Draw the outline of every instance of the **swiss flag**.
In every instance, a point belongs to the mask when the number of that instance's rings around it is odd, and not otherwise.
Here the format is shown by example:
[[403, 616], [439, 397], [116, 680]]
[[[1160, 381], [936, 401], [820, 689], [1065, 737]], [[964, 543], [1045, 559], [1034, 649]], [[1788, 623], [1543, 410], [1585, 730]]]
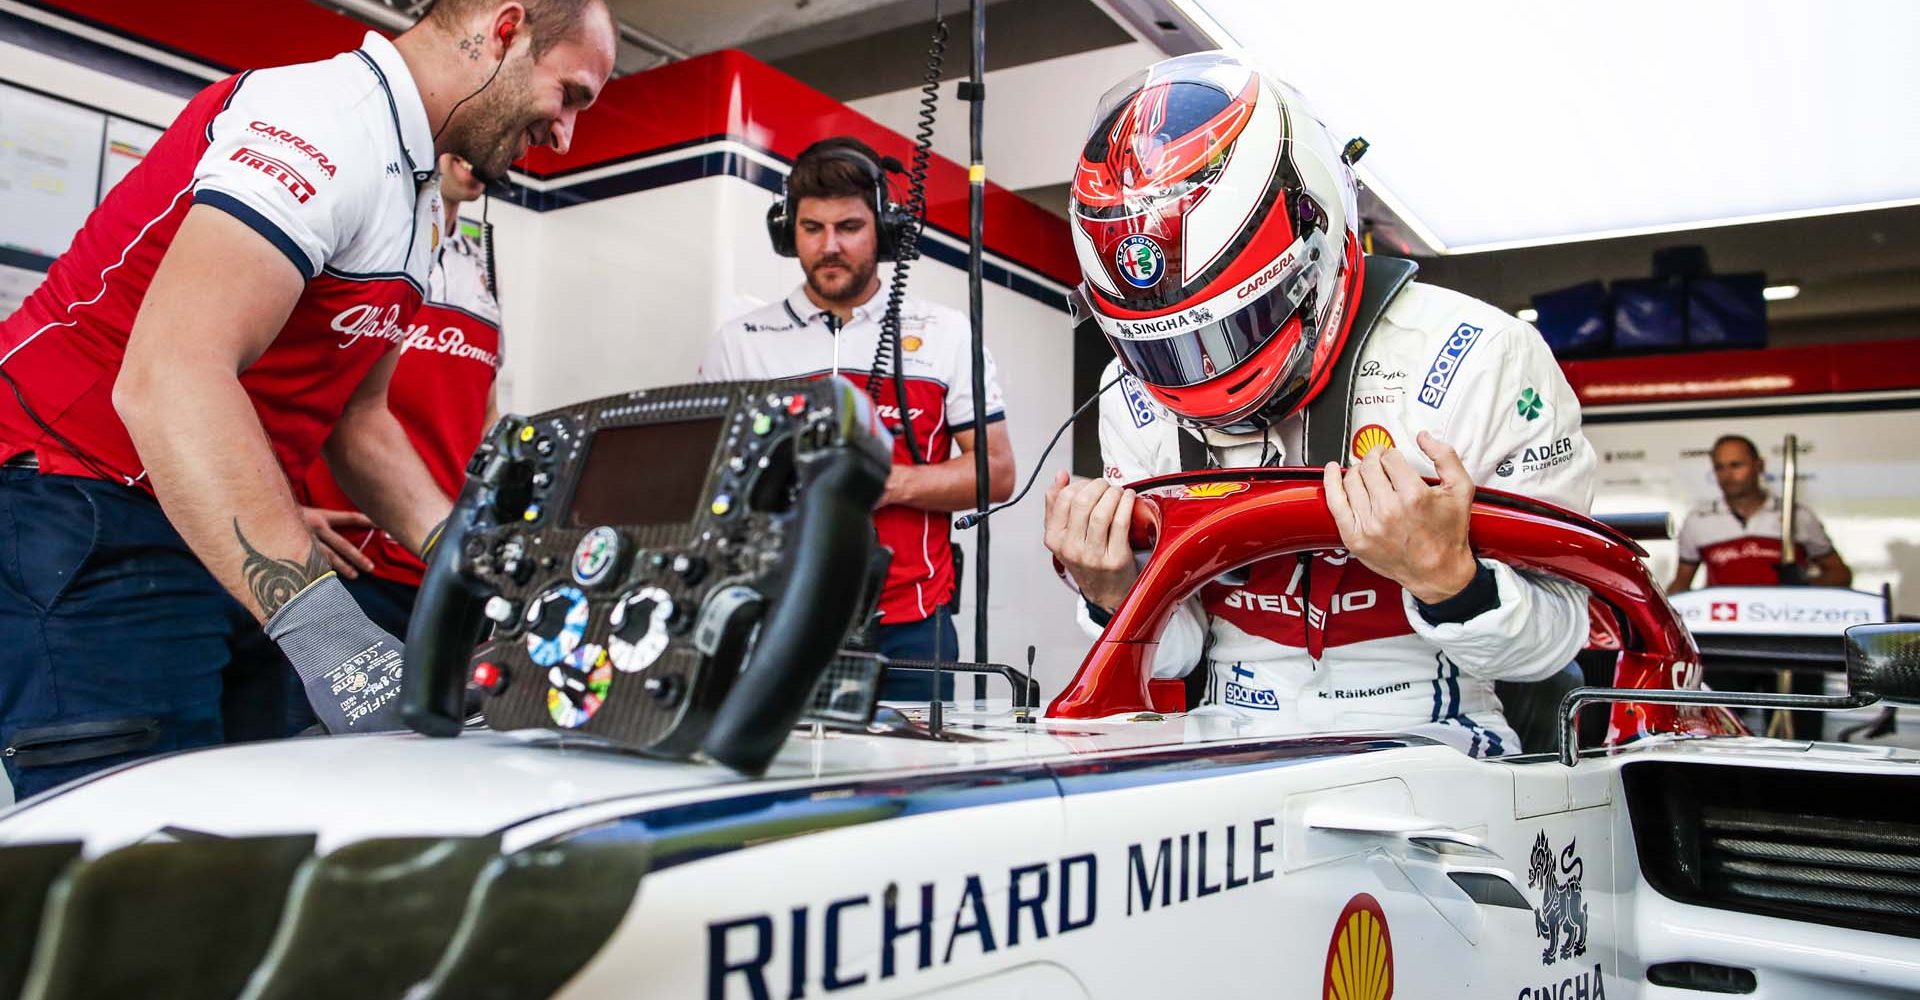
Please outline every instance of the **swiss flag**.
[[1710, 610], [1710, 619], [1717, 622], [1722, 621], [1739, 621], [1739, 608], [1737, 603], [1731, 602], [1712, 602]]

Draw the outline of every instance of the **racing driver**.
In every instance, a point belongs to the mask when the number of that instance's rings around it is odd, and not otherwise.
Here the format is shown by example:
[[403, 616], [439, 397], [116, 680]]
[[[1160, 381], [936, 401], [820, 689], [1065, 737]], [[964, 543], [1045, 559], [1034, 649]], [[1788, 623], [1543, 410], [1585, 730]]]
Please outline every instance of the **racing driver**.
[[1494, 691], [1494, 682], [1540, 680], [1565, 668], [1587, 637], [1587, 593], [1580, 586], [1475, 557], [1468, 543], [1468, 510], [1476, 482], [1586, 512], [1593, 461], [1573, 394], [1537, 332], [1511, 315], [1464, 295], [1407, 280], [1408, 263], [1361, 255], [1351, 160], [1363, 147], [1340, 151], [1294, 90], [1235, 56], [1214, 52], [1164, 60], [1109, 92], [1099, 106], [1072, 185], [1071, 229], [1085, 280], [1079, 292], [1118, 356], [1101, 383], [1119, 376], [1121, 392], [1101, 397], [1099, 428], [1105, 479], [1072, 481], [1062, 472], [1048, 495], [1046, 543], [1080, 592], [1083, 625], [1101, 627], [1139, 573], [1126, 541], [1135, 494], [1119, 484], [1185, 469], [1319, 464], [1344, 549], [1266, 560], [1210, 582], [1169, 621], [1152, 669], [1165, 679], [1207, 667], [1205, 712], [1231, 712], [1278, 732], [1389, 729], [1432, 736], [1479, 757], [1520, 750]]

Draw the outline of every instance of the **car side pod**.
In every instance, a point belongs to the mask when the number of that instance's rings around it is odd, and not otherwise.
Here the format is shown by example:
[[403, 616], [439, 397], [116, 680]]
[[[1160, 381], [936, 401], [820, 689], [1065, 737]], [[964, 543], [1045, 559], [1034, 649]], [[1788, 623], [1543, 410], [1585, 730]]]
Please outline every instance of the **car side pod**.
[[1561, 707], [1559, 756], [1562, 763], [1572, 767], [1578, 760], [1577, 742], [1573, 734], [1579, 710], [1588, 704], [1631, 700], [1639, 703], [1820, 711], [1844, 711], [1880, 703], [1904, 707], [1920, 707], [1920, 623], [1862, 624], [1847, 629], [1844, 635], [1848, 694], [1822, 696], [1789, 694], [1678, 690], [1654, 692], [1619, 688], [1579, 688], [1566, 694]]
[[[1259, 560], [1294, 553], [1340, 548], [1341, 539], [1325, 500], [1322, 471], [1315, 469], [1233, 469], [1162, 476], [1138, 482], [1132, 540], [1135, 548], [1153, 550], [1146, 566], [1073, 679], [1048, 708], [1049, 717], [1094, 718], [1151, 710], [1148, 682], [1158, 639], [1173, 609], [1217, 576]], [[1627, 687], [1665, 688], [1697, 672], [1698, 654], [1693, 642], [1640, 558], [1645, 553], [1628, 537], [1589, 517], [1509, 493], [1481, 488], [1475, 495], [1468, 534], [1477, 555], [1582, 584], [1612, 612], [1623, 628], [1617, 681]], [[1642, 710], [1632, 728], [1703, 725], [1700, 721]], [[1629, 719], [1617, 713], [1615, 732], [1626, 730]]]

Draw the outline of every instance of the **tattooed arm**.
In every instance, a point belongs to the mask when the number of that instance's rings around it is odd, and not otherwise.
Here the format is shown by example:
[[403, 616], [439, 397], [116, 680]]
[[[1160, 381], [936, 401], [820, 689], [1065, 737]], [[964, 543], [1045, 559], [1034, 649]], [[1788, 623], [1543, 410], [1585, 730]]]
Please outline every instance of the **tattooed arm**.
[[280, 251], [247, 225], [216, 209], [198, 205], [187, 213], [141, 304], [114, 390], [114, 401], [170, 522], [217, 580], [263, 621], [329, 567], [304, 523], [239, 374], [270, 346], [303, 289], [303, 277]]
[[314, 580], [328, 571], [330, 566], [320, 547], [315, 545], [304, 562], [274, 558], [258, 551], [249, 543], [236, 517], [234, 521], [234, 535], [244, 554], [241, 571], [247, 593], [260, 605], [264, 617], [270, 616]]

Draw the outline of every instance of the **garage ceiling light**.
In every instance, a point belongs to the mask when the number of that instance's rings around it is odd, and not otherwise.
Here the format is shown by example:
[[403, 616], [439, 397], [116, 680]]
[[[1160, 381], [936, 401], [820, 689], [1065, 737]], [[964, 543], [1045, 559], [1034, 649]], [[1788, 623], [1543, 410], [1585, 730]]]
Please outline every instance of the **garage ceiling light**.
[[1920, 118], [1911, 109], [1920, 90], [1920, 2], [1867, 0], [1817, 4], [1808, 0], [1619, 0], [1603, 4], [1516, 0], [1434, 3], [1409, 0], [1171, 0], [1217, 42], [1248, 48], [1269, 68], [1301, 89], [1335, 133], [1335, 142], [1363, 134], [1372, 144], [1359, 173], [1389, 207], [1437, 251], [1463, 253], [1920, 203]]
[[1792, 299], [1798, 296], [1801, 290], [1798, 285], [1790, 284], [1766, 286], [1762, 292], [1763, 298], [1768, 301], [1782, 301]]
[[1516, 317], [1525, 322], [1532, 323], [1538, 321], [1538, 311], [1532, 308], [1520, 308], [1515, 313]]

